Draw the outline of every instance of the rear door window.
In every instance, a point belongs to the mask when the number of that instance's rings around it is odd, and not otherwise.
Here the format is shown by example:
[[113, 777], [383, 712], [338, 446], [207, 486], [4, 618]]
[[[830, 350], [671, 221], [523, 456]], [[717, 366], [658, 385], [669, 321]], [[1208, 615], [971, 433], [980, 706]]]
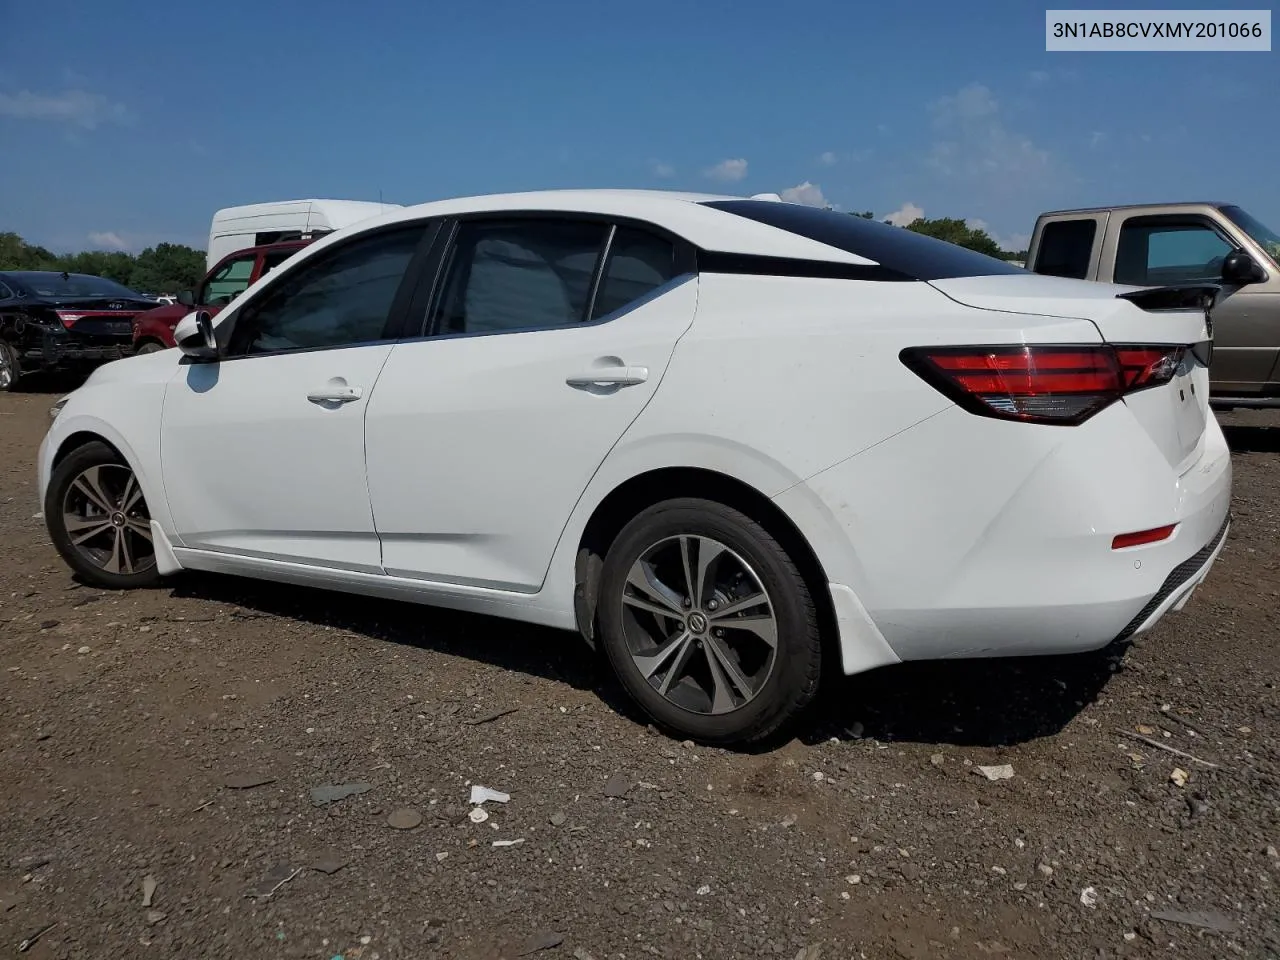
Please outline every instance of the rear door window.
[[610, 244], [608, 259], [594, 303], [591, 320], [600, 319], [621, 310], [672, 280], [676, 274], [674, 244], [670, 241], [647, 232], [629, 227], [618, 227]]
[[1052, 221], [1043, 227], [1033, 271], [1039, 274], [1078, 279], [1088, 279], [1092, 252], [1098, 228], [1097, 220], [1090, 218]]
[[450, 254], [443, 293], [431, 327], [439, 335], [511, 332], [567, 326], [585, 321], [595, 274], [608, 231], [607, 224], [600, 222], [532, 218], [525, 220], [503, 221], [478, 220], [461, 223]]

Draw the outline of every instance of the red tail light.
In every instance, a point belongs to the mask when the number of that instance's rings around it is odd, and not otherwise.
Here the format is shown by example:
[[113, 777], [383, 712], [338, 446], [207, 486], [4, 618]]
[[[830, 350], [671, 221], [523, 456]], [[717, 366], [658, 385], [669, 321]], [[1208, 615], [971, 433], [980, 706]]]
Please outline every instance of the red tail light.
[[904, 364], [963, 408], [977, 414], [1027, 422], [1063, 425], [1078, 425], [1127, 394], [1169, 382], [1187, 355], [1187, 348], [1179, 346], [1119, 346], [1002, 345], [962, 347], [920, 347], [903, 350], [900, 357]]
[[55, 313], [65, 328], [69, 329], [79, 320], [84, 316], [85, 313], [62, 310], [56, 310]]

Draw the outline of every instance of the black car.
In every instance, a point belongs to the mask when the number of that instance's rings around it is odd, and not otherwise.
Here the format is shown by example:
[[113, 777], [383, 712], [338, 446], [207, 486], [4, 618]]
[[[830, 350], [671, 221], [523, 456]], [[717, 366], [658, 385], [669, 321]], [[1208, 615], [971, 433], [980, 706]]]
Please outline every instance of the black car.
[[0, 391], [12, 390], [23, 374], [38, 370], [82, 368], [130, 355], [132, 351], [132, 320], [136, 314], [156, 307], [156, 302], [113, 281], [95, 276], [48, 271], [0, 271]]

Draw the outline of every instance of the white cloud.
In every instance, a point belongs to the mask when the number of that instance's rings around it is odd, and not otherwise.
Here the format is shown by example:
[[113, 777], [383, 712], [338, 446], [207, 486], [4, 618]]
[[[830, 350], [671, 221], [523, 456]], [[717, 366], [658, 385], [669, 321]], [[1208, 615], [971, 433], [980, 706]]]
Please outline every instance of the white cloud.
[[1101, 131], [1091, 131], [1090, 138], [1089, 147], [1095, 149], [1104, 143], [1106, 139], [1106, 134]]
[[837, 154], [832, 151], [826, 151], [818, 156], [818, 161], [821, 165], [828, 166], [832, 166], [836, 164], [838, 160]]
[[932, 145], [928, 160], [929, 165], [946, 177], [997, 190], [1007, 190], [1009, 186], [1035, 186], [1051, 179], [1055, 171], [1055, 162], [1048, 151], [1038, 146], [1026, 136], [1006, 128], [1000, 116], [1000, 105], [986, 86], [975, 83], [962, 88], [954, 94], [941, 98], [931, 105], [935, 129], [941, 138]]
[[675, 168], [671, 165], [667, 163], [658, 161], [653, 161], [650, 168], [651, 173], [655, 178], [668, 179], [674, 177], [676, 173]]
[[1005, 236], [998, 240], [1004, 250], [1015, 252], [1019, 252], [1027, 250], [1029, 246], [1031, 235], [1026, 233], [1014, 233]]
[[129, 249], [129, 243], [117, 233], [113, 231], [106, 231], [102, 232], [89, 232], [87, 239], [94, 249], [114, 251], [124, 251]]
[[780, 195], [782, 199], [787, 202], [822, 208], [829, 206], [829, 202], [824, 196], [820, 187], [806, 180], [800, 184], [783, 190]]
[[725, 160], [704, 171], [705, 176], [717, 180], [729, 182], [735, 182], [743, 180], [747, 176], [748, 163], [746, 159], [739, 158]]
[[56, 94], [40, 94], [25, 90], [14, 93], [0, 93], [0, 115], [16, 119], [49, 121], [68, 124], [91, 130], [104, 123], [123, 123], [129, 119], [129, 112], [123, 104], [111, 101], [104, 96], [76, 89]]
[[898, 226], [906, 226], [925, 215], [923, 208], [911, 202], [906, 202], [899, 209], [880, 218]]
[[1051, 74], [1047, 71], [1040, 70], [1030, 71], [1029, 78], [1033, 85], [1040, 85], [1049, 81]]

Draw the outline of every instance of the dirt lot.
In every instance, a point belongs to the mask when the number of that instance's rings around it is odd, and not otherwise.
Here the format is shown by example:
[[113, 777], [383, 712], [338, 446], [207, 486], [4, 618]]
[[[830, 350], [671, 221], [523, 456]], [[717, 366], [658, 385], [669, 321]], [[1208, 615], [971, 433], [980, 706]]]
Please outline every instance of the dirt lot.
[[[48, 544], [35, 495], [33, 458], [54, 394], [0, 395], [0, 951], [47, 957], [499, 958], [625, 958], [808, 958], [927, 958], [1280, 957], [1280, 450], [1280, 415], [1228, 415], [1236, 462], [1236, 525], [1215, 573], [1184, 610], [1128, 650], [1081, 657], [900, 667], [838, 683], [797, 739], [749, 754], [699, 748], [667, 740], [629, 713], [612, 681], [573, 636], [478, 617], [211, 576], [184, 576], [165, 589], [120, 595], [77, 586]], [[468, 818], [471, 783], [510, 792], [479, 825]], [[321, 806], [312, 802], [313, 787], [359, 783], [370, 789]], [[1013, 779], [987, 781], [976, 767], [1009, 763]], [[1147, 746], [1126, 731], [1196, 756], [1217, 768]]]

